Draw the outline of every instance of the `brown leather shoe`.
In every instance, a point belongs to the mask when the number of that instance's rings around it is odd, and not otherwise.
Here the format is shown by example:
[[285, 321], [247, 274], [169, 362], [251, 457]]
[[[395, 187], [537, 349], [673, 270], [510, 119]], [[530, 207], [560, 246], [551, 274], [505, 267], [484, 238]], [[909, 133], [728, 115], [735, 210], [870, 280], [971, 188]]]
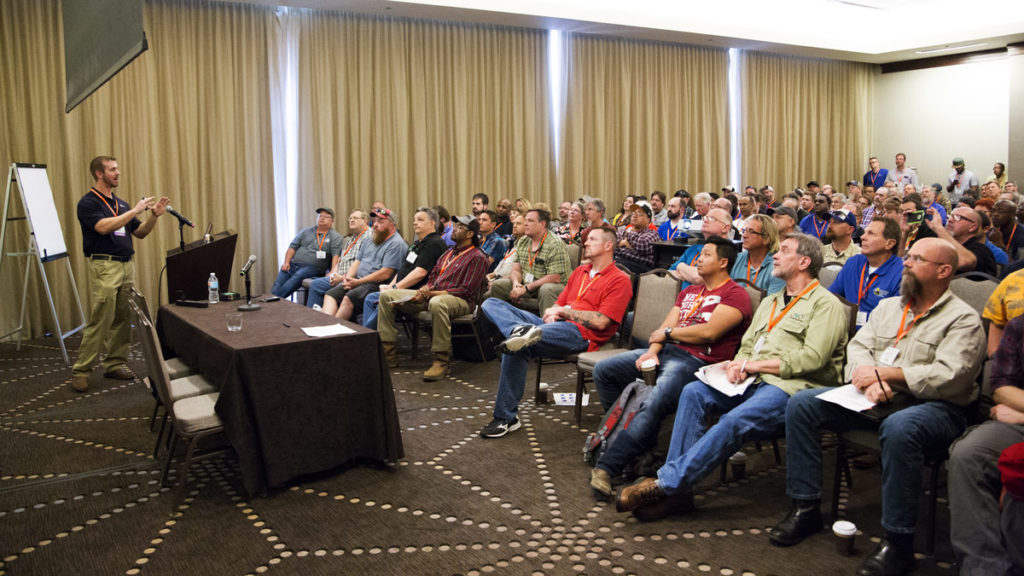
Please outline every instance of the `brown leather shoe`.
[[655, 478], [641, 478], [635, 483], [629, 486], [622, 488], [618, 493], [616, 499], [616, 510], [620, 512], [630, 512], [640, 507], [657, 503], [666, 497], [665, 493], [658, 485]]
[[664, 496], [659, 502], [653, 504], [642, 506], [633, 510], [633, 514], [638, 520], [647, 522], [664, 518], [669, 516], [683, 514], [692, 511], [694, 507], [693, 493], [684, 493]]
[[89, 373], [79, 373], [77, 374], [73, 374], [70, 384], [71, 388], [77, 392], [84, 392], [88, 390], [89, 384]]
[[121, 365], [115, 369], [104, 374], [105, 378], [128, 381], [134, 379], [135, 377], [132, 371], [126, 365]]
[[450, 370], [450, 352], [435, 352], [432, 366], [423, 374], [423, 381], [434, 381], [441, 380], [449, 374]]

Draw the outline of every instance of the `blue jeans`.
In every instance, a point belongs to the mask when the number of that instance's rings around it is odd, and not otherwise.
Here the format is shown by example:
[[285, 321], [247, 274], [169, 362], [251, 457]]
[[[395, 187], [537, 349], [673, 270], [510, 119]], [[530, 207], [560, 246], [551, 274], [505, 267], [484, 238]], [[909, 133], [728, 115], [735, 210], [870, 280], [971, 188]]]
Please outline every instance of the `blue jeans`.
[[271, 290], [272, 294], [281, 298], [287, 298], [299, 288], [305, 279], [322, 275], [325, 272], [319, 266], [300, 265], [292, 264], [288, 271], [280, 271], [275, 281]]
[[[658, 433], [662, 420], [677, 409], [682, 388], [693, 379], [695, 371], [706, 363], [672, 344], [667, 344], [658, 355], [660, 363], [657, 369], [657, 384], [646, 399], [627, 427], [620, 432], [596, 465], [614, 476], [619, 475], [633, 460], [656, 445]], [[646, 349], [625, 352], [597, 363], [594, 368], [594, 381], [606, 412], [614, 403], [627, 384], [642, 376], [635, 364], [637, 359], [645, 353]]]
[[362, 325], [365, 327], [372, 329], [377, 329], [377, 322], [379, 302], [381, 294], [379, 291], [367, 295], [363, 302]]
[[323, 304], [325, 293], [331, 288], [330, 279], [329, 277], [319, 277], [312, 281], [307, 293], [306, 305], [311, 308], [315, 305], [322, 306]]
[[815, 389], [798, 392], [791, 400], [786, 411], [787, 465], [787, 493], [791, 498], [801, 500], [816, 500], [821, 498], [822, 471], [820, 441], [820, 430], [824, 428], [840, 433], [854, 429], [878, 429], [881, 447], [882, 487], [882, 525], [888, 532], [910, 534], [915, 531], [920, 494], [922, 487], [921, 473], [926, 456], [943, 452], [965, 431], [966, 421], [963, 409], [943, 402], [929, 401], [908, 407], [889, 416], [879, 424], [876, 420], [815, 397], [828, 389]]
[[[693, 487], [745, 444], [752, 440], [771, 437], [782, 432], [789, 394], [774, 386], [761, 382], [752, 383], [742, 395], [729, 397], [697, 380], [684, 387], [676, 414], [670, 445], [665, 464], [658, 470], [658, 483], [667, 494], [691, 492]], [[708, 415], [713, 411], [723, 413], [717, 424], [707, 429], [706, 423]]]
[[482, 305], [482, 311], [507, 339], [512, 329], [521, 325], [542, 326], [542, 338], [537, 344], [522, 349], [515, 353], [502, 355], [498, 394], [493, 417], [511, 421], [517, 414], [519, 402], [524, 392], [527, 367], [531, 359], [539, 357], [563, 357], [570, 354], [586, 351], [590, 343], [584, 339], [577, 326], [569, 322], [544, 323], [540, 317], [495, 298], [488, 298]]

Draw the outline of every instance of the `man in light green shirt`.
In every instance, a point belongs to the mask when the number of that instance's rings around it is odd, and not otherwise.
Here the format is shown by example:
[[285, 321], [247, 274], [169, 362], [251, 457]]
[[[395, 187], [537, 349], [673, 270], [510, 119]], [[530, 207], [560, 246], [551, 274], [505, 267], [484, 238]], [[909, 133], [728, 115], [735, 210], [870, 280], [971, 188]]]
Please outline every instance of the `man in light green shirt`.
[[516, 242], [516, 256], [509, 277], [496, 280], [491, 285], [490, 297], [510, 302], [518, 306], [521, 300], [527, 297], [537, 298], [539, 310], [543, 311], [553, 306], [564, 287], [568, 276], [571, 271], [565, 244], [558, 235], [549, 233], [550, 214], [546, 211], [536, 209], [527, 211], [525, 218], [525, 235]]

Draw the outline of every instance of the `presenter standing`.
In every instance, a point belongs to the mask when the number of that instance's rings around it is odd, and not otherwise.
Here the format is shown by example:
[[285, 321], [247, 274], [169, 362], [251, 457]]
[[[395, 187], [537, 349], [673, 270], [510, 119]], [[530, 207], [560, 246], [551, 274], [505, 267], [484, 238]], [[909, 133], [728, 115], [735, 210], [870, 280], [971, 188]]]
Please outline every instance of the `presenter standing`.
[[[93, 366], [99, 358], [102, 349], [106, 348], [106, 356], [102, 363], [105, 377], [121, 380], [131, 380], [134, 376], [126, 364], [131, 334], [128, 299], [134, 276], [132, 236], [142, 239], [152, 231], [158, 217], [164, 213], [169, 202], [168, 197], [144, 197], [133, 207], [113, 193], [119, 184], [120, 171], [116, 159], [110, 156], [98, 156], [90, 162], [90, 172], [96, 182], [77, 204], [77, 215], [82, 231], [84, 252], [88, 262], [90, 298], [90, 313], [73, 371], [71, 386], [77, 393], [88, 390], [88, 378]], [[143, 222], [136, 217], [151, 209], [153, 213]]]

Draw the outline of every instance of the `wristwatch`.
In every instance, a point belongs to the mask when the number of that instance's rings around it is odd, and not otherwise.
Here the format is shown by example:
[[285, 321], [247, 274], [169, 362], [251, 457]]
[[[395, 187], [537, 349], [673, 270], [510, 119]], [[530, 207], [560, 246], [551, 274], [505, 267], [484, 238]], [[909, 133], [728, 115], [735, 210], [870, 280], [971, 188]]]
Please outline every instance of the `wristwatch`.
[[672, 327], [667, 327], [664, 329], [664, 333], [666, 340], [672, 340], [671, 335], [671, 333], [673, 329]]

